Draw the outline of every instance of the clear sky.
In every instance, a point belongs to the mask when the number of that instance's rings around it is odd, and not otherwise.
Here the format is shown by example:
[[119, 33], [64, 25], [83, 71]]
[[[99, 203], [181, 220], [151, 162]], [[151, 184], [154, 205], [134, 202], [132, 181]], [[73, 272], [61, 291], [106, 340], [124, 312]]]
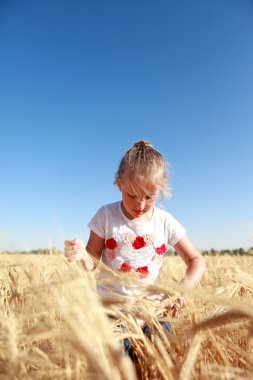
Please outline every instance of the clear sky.
[[36, 0], [0, 0], [0, 7], [0, 230], [0, 250], [47, 248], [50, 244], [62, 249], [64, 240], [76, 237], [86, 240], [88, 236], [87, 222], [101, 205], [119, 200], [121, 195], [113, 185], [115, 171], [125, 150], [136, 141], [142, 139], [148, 140], [165, 156], [171, 167], [172, 198], [164, 202], [164, 207], [186, 227], [189, 236], [199, 249], [249, 248], [253, 243], [253, 2], [249, 0], [155, 0]]

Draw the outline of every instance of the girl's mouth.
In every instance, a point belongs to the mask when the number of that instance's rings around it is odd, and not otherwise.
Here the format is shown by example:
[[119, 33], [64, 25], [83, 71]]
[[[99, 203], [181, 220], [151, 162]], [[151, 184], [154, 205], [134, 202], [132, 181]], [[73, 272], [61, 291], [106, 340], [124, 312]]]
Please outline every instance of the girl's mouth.
[[133, 213], [140, 214], [144, 213], [144, 210], [134, 210], [136, 209], [132, 210], [135, 212]]

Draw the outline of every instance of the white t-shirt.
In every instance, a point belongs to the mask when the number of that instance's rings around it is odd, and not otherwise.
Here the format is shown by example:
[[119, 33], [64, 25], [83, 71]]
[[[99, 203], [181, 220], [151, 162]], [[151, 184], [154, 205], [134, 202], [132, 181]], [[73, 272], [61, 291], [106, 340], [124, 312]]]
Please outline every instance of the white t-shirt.
[[[108, 205], [102, 206], [88, 224], [88, 227], [99, 236], [105, 240], [105, 248], [102, 253], [102, 262], [114, 271], [127, 272], [137, 272], [139, 280], [143, 280], [147, 283], [154, 283], [158, 276], [162, 265], [163, 257], [169, 245], [174, 246], [182, 237], [186, 231], [184, 227], [169, 213], [154, 206], [154, 212], [152, 218], [148, 221], [140, 221], [129, 220], [124, 214], [121, 207], [121, 202], [117, 202]], [[130, 289], [122, 278], [115, 277], [107, 270], [101, 269], [99, 274], [98, 283], [98, 291], [104, 295], [109, 296], [111, 292], [121, 293], [127, 295], [137, 293], [132, 288]]]

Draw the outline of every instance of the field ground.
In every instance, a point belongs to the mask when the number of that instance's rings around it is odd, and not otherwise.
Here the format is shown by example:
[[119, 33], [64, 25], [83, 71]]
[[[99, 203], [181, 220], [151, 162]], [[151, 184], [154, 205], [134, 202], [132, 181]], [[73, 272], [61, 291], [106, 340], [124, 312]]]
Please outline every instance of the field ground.
[[[166, 257], [160, 282], [152, 291], [163, 292], [169, 295], [168, 299], [159, 304], [145, 300], [143, 295], [128, 300], [116, 299], [111, 300], [99, 298], [95, 290], [97, 271], [87, 274], [76, 264], [68, 265], [63, 255], [19, 255], [1, 254], [0, 259], [0, 283], [1, 289], [0, 312], [0, 378], [4, 380], [15, 379], [127, 379], [132, 380], [138, 378], [149, 379], [190, 380], [228, 380], [253, 379], [253, 256], [221, 256], [205, 257], [207, 262], [207, 270], [199, 288], [189, 293], [177, 285], [184, 272], [184, 265], [178, 257]], [[165, 311], [165, 306], [183, 294], [186, 300], [186, 305], [175, 319]], [[121, 341], [127, 337], [133, 344], [138, 361], [134, 366], [128, 356], [123, 353]], [[138, 319], [144, 320], [152, 330], [151, 340], [143, 335]], [[174, 331], [173, 337], [166, 335], [159, 322], [163, 320], [169, 321]], [[114, 318], [107, 318], [109, 312]]]

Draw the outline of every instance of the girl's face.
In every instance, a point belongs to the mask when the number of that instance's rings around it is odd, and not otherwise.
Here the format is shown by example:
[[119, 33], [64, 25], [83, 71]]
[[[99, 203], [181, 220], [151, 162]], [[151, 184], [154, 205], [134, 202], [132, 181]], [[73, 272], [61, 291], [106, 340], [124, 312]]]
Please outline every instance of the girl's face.
[[127, 218], [131, 219], [145, 220], [149, 220], [152, 216], [153, 212], [153, 208], [159, 194], [159, 190], [153, 186], [145, 186], [147, 192], [144, 191], [142, 187], [138, 188], [135, 185], [135, 189], [128, 181], [122, 182], [117, 181], [116, 183], [118, 187], [122, 194], [122, 207], [123, 211]]

